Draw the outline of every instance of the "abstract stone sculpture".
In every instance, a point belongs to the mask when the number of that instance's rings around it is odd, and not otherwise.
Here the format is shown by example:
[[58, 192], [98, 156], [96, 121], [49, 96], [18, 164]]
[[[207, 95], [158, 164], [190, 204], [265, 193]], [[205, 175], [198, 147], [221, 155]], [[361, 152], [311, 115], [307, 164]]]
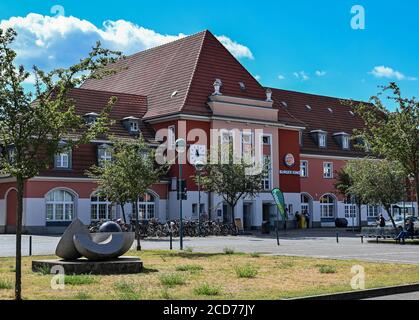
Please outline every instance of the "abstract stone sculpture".
[[83, 257], [93, 261], [101, 261], [115, 259], [125, 254], [131, 247], [135, 238], [135, 233], [112, 232], [104, 233], [91, 234], [85, 225], [78, 219], [75, 219], [67, 229], [63, 235], [56, 249], [56, 255], [65, 260], [75, 260]]

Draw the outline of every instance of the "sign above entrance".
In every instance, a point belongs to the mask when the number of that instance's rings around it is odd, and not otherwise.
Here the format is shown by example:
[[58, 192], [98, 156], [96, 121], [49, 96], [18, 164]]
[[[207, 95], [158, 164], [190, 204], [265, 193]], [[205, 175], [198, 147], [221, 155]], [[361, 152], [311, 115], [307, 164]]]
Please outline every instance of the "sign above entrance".
[[281, 170], [279, 171], [280, 175], [293, 175], [300, 176], [301, 174], [301, 172], [300, 171], [286, 170]]

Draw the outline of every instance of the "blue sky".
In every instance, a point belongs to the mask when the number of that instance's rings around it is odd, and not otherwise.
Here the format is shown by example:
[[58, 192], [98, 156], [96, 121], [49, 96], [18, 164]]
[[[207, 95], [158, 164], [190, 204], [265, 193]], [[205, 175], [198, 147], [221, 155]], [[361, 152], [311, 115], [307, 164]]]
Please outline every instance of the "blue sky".
[[[109, 47], [122, 50], [128, 54], [193, 33], [208, 29], [221, 38], [233, 53], [263, 85], [285, 89], [364, 100], [377, 92], [377, 86], [393, 81], [398, 82], [406, 96], [419, 96], [419, 18], [419, 2], [411, 0], [401, 1], [349, 1], [345, 0], [301, 1], [213, 1], [134, 1], [120, 0], [114, 3], [99, 1], [38, 1], [32, 0], [6, 1], [0, 0], [0, 26], [14, 25], [21, 34], [16, 45], [21, 57], [20, 62], [28, 66], [36, 64], [46, 68], [70, 64], [87, 53], [88, 47], [99, 38]], [[366, 30], [353, 30], [350, 24], [352, 17], [350, 10], [355, 5], [362, 5], [365, 9]], [[55, 4], [64, 9], [64, 16], [59, 19], [50, 10]], [[32, 13], [43, 16], [28, 15]]]

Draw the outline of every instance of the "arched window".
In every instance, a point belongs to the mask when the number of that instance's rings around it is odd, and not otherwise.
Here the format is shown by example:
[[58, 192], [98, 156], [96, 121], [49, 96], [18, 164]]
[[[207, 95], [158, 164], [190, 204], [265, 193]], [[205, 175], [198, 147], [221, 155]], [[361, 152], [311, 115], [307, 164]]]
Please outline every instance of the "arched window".
[[46, 215], [47, 221], [72, 221], [74, 218], [74, 210], [75, 198], [69, 191], [57, 189], [47, 194], [46, 199]]
[[335, 202], [333, 197], [329, 195], [324, 195], [320, 200], [320, 206], [321, 218], [323, 219], [327, 219], [334, 218], [335, 216]]
[[93, 221], [106, 220], [110, 220], [114, 219], [115, 215], [115, 206], [113, 206], [111, 202], [108, 201], [106, 197], [102, 197], [97, 195], [98, 194], [94, 194], [91, 198], [91, 220]]
[[[148, 193], [143, 196], [140, 196], [138, 200], [138, 207], [139, 219], [142, 220], [147, 220], [154, 219], [155, 217], [155, 211], [156, 207], [155, 202], [155, 198], [152, 194]], [[135, 219], [137, 211], [136, 210], [135, 205], [133, 205], [133, 214], [132, 218]]]
[[301, 197], [301, 207], [302, 213], [306, 212], [310, 214], [310, 208], [311, 200], [309, 196], [305, 194], [302, 194]]

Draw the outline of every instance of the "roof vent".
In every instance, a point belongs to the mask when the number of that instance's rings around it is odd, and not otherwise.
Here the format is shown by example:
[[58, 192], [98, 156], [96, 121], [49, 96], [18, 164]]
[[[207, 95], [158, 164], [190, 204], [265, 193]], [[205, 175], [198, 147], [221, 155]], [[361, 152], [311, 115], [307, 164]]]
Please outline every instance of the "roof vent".
[[349, 113], [353, 116], [355, 116], [355, 113], [353, 111], [349, 111]]
[[284, 101], [282, 101], [281, 104], [284, 108], [287, 108], [288, 106], [288, 104]]
[[171, 98], [173, 98], [177, 96], [178, 92], [179, 91], [175, 91], [171, 94]]
[[267, 88], [265, 94], [266, 92], [266, 100], [267, 102], [271, 102], [273, 101], [272, 98], [272, 90], [269, 88]]
[[222, 95], [222, 93], [220, 92], [222, 85], [223, 85], [221, 80], [220, 79], [216, 79], [213, 85], [214, 87], [214, 91], [213, 95]]
[[244, 82], [239, 82], [240, 90], [242, 91], [246, 91], [246, 86]]
[[331, 113], [333, 113], [333, 109], [332, 108], [328, 108], [328, 111]]
[[306, 109], [309, 111], [313, 110], [312, 109], [312, 107], [310, 105], [306, 105]]

